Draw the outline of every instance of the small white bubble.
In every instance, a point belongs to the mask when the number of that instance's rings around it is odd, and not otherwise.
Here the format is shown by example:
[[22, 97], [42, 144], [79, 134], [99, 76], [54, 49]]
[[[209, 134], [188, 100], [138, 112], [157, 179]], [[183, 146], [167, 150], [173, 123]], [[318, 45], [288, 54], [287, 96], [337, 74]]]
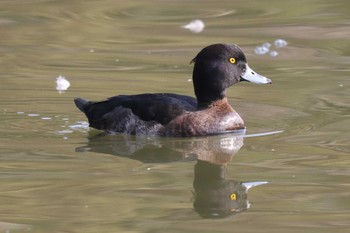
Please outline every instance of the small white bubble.
[[43, 117], [40, 119], [45, 120], [51, 120], [53, 118], [49, 117]]
[[90, 52], [93, 53], [96, 51], [94, 49], [90, 49]]
[[184, 28], [190, 30], [191, 32], [198, 33], [202, 32], [204, 30], [205, 26], [204, 22], [202, 20], [196, 19], [198, 20], [194, 20], [187, 24], [182, 26], [182, 28]]
[[149, 171], [152, 169], [150, 167], [146, 169]]
[[343, 87], [345, 85], [341, 84], [340, 83], [339, 87]]
[[274, 50], [270, 52], [270, 56], [274, 57], [278, 56], [278, 52]]
[[17, 112], [17, 114], [22, 115], [20, 114], [24, 114], [24, 112]]
[[256, 54], [261, 55], [265, 54], [269, 52], [269, 48], [261, 46], [257, 46], [254, 51], [255, 51]]
[[30, 113], [28, 115], [29, 117], [33, 117], [40, 116], [40, 114]]
[[276, 48], [280, 48], [284, 47], [288, 45], [288, 42], [282, 39], [276, 39], [274, 42], [274, 44]]
[[190, 82], [193, 80], [191, 79], [186, 80], [189, 82]]
[[70, 83], [64, 76], [60, 75], [60, 76], [56, 78], [56, 90], [58, 90], [60, 94], [62, 93], [70, 87]]

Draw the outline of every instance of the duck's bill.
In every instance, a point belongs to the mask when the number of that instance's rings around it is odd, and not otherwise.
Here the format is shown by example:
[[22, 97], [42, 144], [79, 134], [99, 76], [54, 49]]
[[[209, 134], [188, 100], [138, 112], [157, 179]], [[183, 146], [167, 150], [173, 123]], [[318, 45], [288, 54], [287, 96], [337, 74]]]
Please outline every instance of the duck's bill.
[[243, 182], [242, 184], [246, 189], [247, 191], [251, 188], [262, 185], [270, 183], [266, 181], [258, 181], [256, 182]]
[[241, 81], [245, 81], [252, 82], [258, 84], [271, 84], [272, 82], [271, 80], [257, 73], [248, 66], [248, 64], [246, 64], [246, 72], [241, 77]]

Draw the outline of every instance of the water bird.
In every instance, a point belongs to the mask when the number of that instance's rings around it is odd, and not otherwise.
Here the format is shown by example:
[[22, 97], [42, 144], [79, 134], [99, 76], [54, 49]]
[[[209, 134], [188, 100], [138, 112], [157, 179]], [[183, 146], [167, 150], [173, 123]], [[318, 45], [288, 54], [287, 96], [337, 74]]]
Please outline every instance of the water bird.
[[219, 134], [240, 130], [245, 130], [245, 125], [243, 120], [235, 110], [230, 105], [226, 96], [226, 90], [231, 86], [240, 82], [245, 81], [261, 84], [268, 84], [272, 83], [270, 79], [258, 74], [249, 67], [245, 55], [239, 46], [232, 44], [223, 44], [219, 43], [210, 45], [202, 49], [190, 63], [194, 63], [193, 76], [193, 81], [194, 91], [196, 98], [184, 95], [169, 93], [150, 93], [131, 95], [120, 95], [109, 98], [105, 100], [96, 102], [87, 100], [82, 98], [76, 98], [74, 101], [79, 110], [85, 113], [91, 127], [113, 133], [121, 133], [141, 135], [168, 136], [173, 137], [189, 137]]

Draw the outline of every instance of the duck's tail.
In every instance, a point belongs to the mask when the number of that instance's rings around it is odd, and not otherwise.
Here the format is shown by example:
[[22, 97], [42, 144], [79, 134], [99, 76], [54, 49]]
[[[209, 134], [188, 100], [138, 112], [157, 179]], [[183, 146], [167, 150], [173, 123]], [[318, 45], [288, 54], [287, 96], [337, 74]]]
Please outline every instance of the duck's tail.
[[84, 112], [84, 108], [90, 101], [87, 100], [82, 98], [78, 98], [74, 99], [75, 104], [78, 108], [80, 111]]

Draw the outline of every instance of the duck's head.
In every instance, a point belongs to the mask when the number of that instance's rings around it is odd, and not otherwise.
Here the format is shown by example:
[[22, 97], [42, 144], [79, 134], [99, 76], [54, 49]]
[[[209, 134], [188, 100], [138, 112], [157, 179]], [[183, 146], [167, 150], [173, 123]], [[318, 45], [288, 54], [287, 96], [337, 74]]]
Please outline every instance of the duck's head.
[[271, 80], [253, 71], [248, 65], [244, 53], [237, 45], [231, 44], [213, 44], [202, 49], [192, 61], [194, 64], [193, 79], [194, 89], [199, 105], [206, 105], [211, 103], [214, 101], [222, 99], [226, 96], [226, 89], [232, 85], [239, 82], [244, 81], [252, 82], [260, 84], [270, 84]]

